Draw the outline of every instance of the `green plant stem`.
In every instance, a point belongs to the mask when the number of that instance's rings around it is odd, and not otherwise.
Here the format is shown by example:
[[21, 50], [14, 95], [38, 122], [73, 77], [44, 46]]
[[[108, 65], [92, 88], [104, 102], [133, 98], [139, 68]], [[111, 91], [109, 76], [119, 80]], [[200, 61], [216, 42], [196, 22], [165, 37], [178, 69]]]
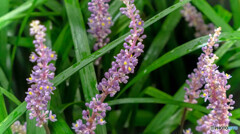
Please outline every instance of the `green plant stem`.
[[42, 125], [44, 126], [46, 133], [47, 134], [51, 134], [47, 124]]
[[180, 130], [179, 134], [182, 134], [183, 130], [183, 128], [186, 116], [187, 110], [187, 108], [184, 108], [183, 117], [182, 115], [181, 123]]

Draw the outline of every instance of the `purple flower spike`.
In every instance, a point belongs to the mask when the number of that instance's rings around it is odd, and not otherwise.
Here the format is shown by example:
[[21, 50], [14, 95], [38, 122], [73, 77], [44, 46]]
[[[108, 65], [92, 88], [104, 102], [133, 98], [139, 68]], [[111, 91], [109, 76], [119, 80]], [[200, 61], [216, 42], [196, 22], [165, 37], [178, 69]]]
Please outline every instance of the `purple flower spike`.
[[[232, 114], [228, 111], [233, 109], [232, 105], [236, 102], [232, 101], [233, 95], [229, 95], [227, 98], [226, 92], [230, 87], [230, 85], [227, 85], [227, 80], [232, 77], [228, 74], [223, 73], [219, 72], [217, 65], [213, 63], [218, 58], [213, 52], [213, 48], [219, 47], [216, 43], [221, 32], [221, 26], [220, 28], [216, 29], [214, 35], [209, 34], [209, 39], [206, 46], [202, 47], [203, 52], [199, 58], [196, 70], [195, 68], [193, 73], [188, 76], [190, 80], [185, 81], [189, 86], [189, 88], [185, 88], [186, 91], [185, 96], [185, 102], [193, 103], [197, 103], [199, 96], [203, 97], [205, 101], [209, 100], [209, 104], [207, 108], [212, 110], [209, 114], [204, 116], [198, 121], [198, 125], [196, 128], [196, 130], [205, 134], [215, 133], [228, 134], [230, 130], [221, 129], [223, 130], [211, 130], [211, 126], [221, 127], [229, 125], [229, 117]], [[198, 89], [204, 87], [200, 96], [201, 91]]]
[[[88, 8], [91, 13], [91, 15], [89, 19], [88, 20], [88, 24], [90, 28], [88, 31], [90, 33], [94, 36], [97, 40], [94, 46], [94, 51], [95, 51], [101, 48], [107, 44], [110, 40], [110, 39], [106, 37], [111, 33], [111, 32], [110, 28], [113, 24], [111, 16], [108, 11], [109, 7], [109, 4], [110, 0], [92, 0], [92, 1], [88, 3]], [[98, 64], [100, 60], [99, 58], [95, 63]]]
[[141, 19], [139, 14], [139, 10], [137, 10], [134, 4], [134, 0], [128, 1], [130, 0], [122, 0], [126, 7], [120, 9], [121, 12], [131, 19], [130, 26], [129, 24], [131, 35], [124, 39], [126, 41], [123, 45], [125, 49], [122, 49], [118, 55], [114, 57], [117, 60], [112, 62], [112, 67], [104, 75], [106, 76], [102, 80], [97, 86], [98, 90], [102, 92], [101, 94], [97, 94], [90, 102], [85, 104], [92, 112], [91, 114], [89, 110], [83, 110], [82, 114], [83, 118], [86, 122], [84, 125], [82, 120], [78, 120], [76, 124], [73, 123], [73, 128], [77, 134], [95, 134], [94, 130], [96, 129], [96, 125], [102, 125], [107, 122], [103, 119], [106, 115], [106, 111], [112, 110], [111, 108], [107, 103], [103, 103], [106, 97], [109, 95], [112, 97], [116, 94], [116, 92], [120, 91], [120, 83], [127, 83], [129, 78], [127, 75], [130, 73], [134, 73], [135, 68], [138, 63], [137, 57], [139, 57], [143, 51], [144, 46], [142, 43], [143, 39], [146, 38], [146, 35], [142, 35], [144, 31], [143, 27], [144, 23]]
[[[207, 46], [204, 46], [202, 49], [204, 53], [202, 53], [200, 57], [198, 59], [197, 68], [193, 70], [193, 73], [192, 73], [187, 77], [191, 80], [187, 80], [186, 82], [189, 86], [189, 88], [184, 87], [186, 91], [185, 95], [185, 99], [184, 101], [189, 103], [193, 103], [193, 104], [197, 103], [197, 99], [199, 98], [201, 92], [199, 89], [203, 87], [203, 86], [206, 82], [205, 77], [206, 73], [204, 70], [204, 69], [210, 61], [212, 65], [216, 58], [217, 59], [216, 55], [213, 54], [213, 46], [215, 45], [215, 41], [217, 41], [218, 37], [220, 34], [221, 28], [219, 28], [215, 30], [215, 34], [212, 36], [210, 33], [210, 38], [208, 41]], [[205, 98], [205, 102], [208, 98], [209, 94], [206, 92], [205, 92], [200, 96]], [[211, 59], [208, 58], [211, 57]], [[189, 110], [191, 110], [190, 108]]]
[[233, 95], [229, 95], [229, 97], [227, 97], [226, 92], [230, 87], [230, 85], [227, 85], [227, 80], [232, 77], [230, 75], [223, 72], [219, 72], [217, 65], [213, 63], [215, 62], [214, 61], [219, 58], [214, 54], [212, 53], [215, 42], [220, 34], [221, 28], [219, 28], [215, 30], [215, 34], [212, 36], [211, 34], [207, 45], [203, 50], [205, 54], [203, 61], [205, 64], [202, 68], [204, 80], [205, 80], [205, 84], [202, 96], [205, 100], [209, 100], [209, 105], [206, 107], [212, 111], [207, 115], [203, 116], [199, 121], [198, 119], [198, 125], [196, 128], [197, 131], [203, 132], [203, 134], [215, 133], [228, 134], [230, 130], [223, 129], [219, 129], [211, 130], [211, 126], [221, 127], [225, 126], [229, 126], [229, 121], [230, 121], [229, 117], [232, 114], [228, 111], [233, 109], [232, 104], [233, 106], [234, 102], [232, 99]]
[[46, 42], [45, 36], [46, 28], [42, 25], [40, 25], [40, 21], [36, 20], [29, 25], [31, 26], [30, 31], [31, 36], [35, 36], [35, 40], [32, 42], [35, 44], [36, 52], [32, 52], [32, 53], [29, 58], [31, 62], [37, 62], [37, 65], [34, 66], [33, 69], [32, 73], [29, 78], [27, 78], [28, 83], [32, 85], [31, 86], [26, 93], [27, 95], [25, 99], [27, 103], [27, 109], [30, 110], [29, 117], [32, 120], [35, 116], [37, 122], [36, 126], [42, 127], [43, 124], [47, 122], [49, 118], [52, 122], [56, 121], [56, 115], [52, 114], [52, 111], [48, 111], [47, 108], [48, 101], [50, 101], [51, 97], [51, 95], [56, 88], [53, 85], [49, 80], [51, 80], [54, 78], [54, 74], [55, 68], [53, 64], [48, 62], [56, 59], [57, 58], [55, 52], [53, 51], [49, 48], [44, 45], [45, 40]]
[[[214, 29], [214, 25], [212, 23], [208, 24], [205, 24], [201, 13], [197, 11], [197, 9], [189, 3], [188, 3], [183, 6], [183, 10], [181, 10], [181, 13], [187, 22], [189, 22], [189, 26], [192, 27], [194, 27], [196, 31], [195, 36], [198, 37], [206, 35], [210, 33], [213, 33]], [[183, 0], [179, 0], [181, 1]]]

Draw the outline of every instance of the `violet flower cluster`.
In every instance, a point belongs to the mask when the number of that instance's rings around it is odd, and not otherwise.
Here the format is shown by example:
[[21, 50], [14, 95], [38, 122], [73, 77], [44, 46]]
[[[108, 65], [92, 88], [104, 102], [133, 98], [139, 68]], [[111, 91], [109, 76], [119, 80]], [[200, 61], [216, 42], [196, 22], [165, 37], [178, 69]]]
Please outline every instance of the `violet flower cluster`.
[[197, 99], [199, 98], [201, 92], [200, 88], [204, 87], [203, 94], [201, 95], [205, 100], [205, 101], [209, 100], [210, 104], [206, 107], [212, 110], [209, 115], [204, 116], [198, 121], [198, 125], [195, 130], [205, 133], [203, 134], [216, 133], [220, 133], [222, 134], [229, 133], [229, 130], [211, 130], [210, 126], [228, 126], [229, 122], [229, 117], [232, 114], [227, 110], [232, 110], [234, 102], [232, 99], [233, 96], [231, 95], [227, 98], [226, 92], [230, 87], [230, 85], [227, 85], [227, 81], [231, 76], [224, 73], [225, 72], [220, 73], [217, 66], [214, 62], [218, 58], [213, 52], [213, 48], [216, 48], [220, 45], [216, 44], [218, 38], [221, 33], [221, 28], [217, 28], [213, 36], [210, 33], [210, 37], [206, 46], [202, 47], [203, 52], [198, 60], [197, 67], [192, 74], [189, 75], [190, 80], [187, 80], [187, 84], [189, 85], [189, 88], [185, 88], [186, 92], [184, 101], [190, 103], [197, 103]]
[[20, 122], [21, 121], [18, 121], [14, 122], [11, 126], [11, 130], [13, 134], [26, 134], [26, 127], [27, 123], [25, 122], [22, 126]]
[[214, 54], [212, 53], [215, 42], [218, 41], [218, 37], [220, 34], [221, 28], [219, 28], [215, 30], [215, 32], [214, 36], [209, 35], [211, 36], [208, 42], [208, 45], [202, 48], [205, 54], [209, 54], [202, 59], [204, 60], [205, 64], [202, 69], [204, 78], [206, 83], [204, 87], [203, 94], [200, 96], [206, 99], [204, 101], [209, 100], [209, 104], [206, 109], [211, 109], [211, 112], [207, 115], [203, 116], [199, 121], [198, 119], [198, 125], [196, 128], [197, 131], [203, 132], [203, 134], [215, 133], [228, 134], [230, 130], [223, 129], [219, 129], [211, 130], [210, 126], [215, 126], [219, 127], [228, 126], [230, 121], [229, 117], [232, 114], [228, 111], [233, 109], [233, 106], [232, 106], [235, 102], [232, 100], [233, 96], [232, 94], [228, 96], [227, 97], [226, 92], [230, 87], [230, 85], [227, 85], [227, 80], [232, 77], [230, 75], [223, 72], [219, 72], [217, 65], [213, 63], [215, 62], [214, 61], [219, 58]]
[[120, 89], [120, 83], [127, 83], [129, 78], [126, 74], [133, 73], [135, 68], [138, 63], [137, 57], [139, 57], [143, 51], [144, 46], [142, 43], [143, 39], [146, 38], [146, 35], [142, 35], [144, 31], [143, 27], [144, 23], [140, 17], [139, 12], [136, 8], [134, 4], [134, 0], [123, 0], [123, 2], [126, 6], [125, 8], [121, 8], [120, 11], [124, 14], [131, 19], [130, 25], [129, 26], [131, 34], [125, 38], [125, 43], [123, 44], [125, 49], [122, 49], [118, 55], [114, 57], [117, 60], [112, 62], [112, 67], [105, 74], [105, 79], [104, 77], [97, 87], [102, 93], [95, 96], [90, 103], [86, 103], [86, 105], [92, 112], [88, 110], [83, 110], [82, 112], [84, 123], [81, 119], [74, 123], [72, 128], [74, 129], [76, 133], [81, 134], [95, 134], [94, 130], [96, 129], [96, 125], [100, 124], [101, 126], [107, 122], [103, 119], [106, 115], [106, 111], [112, 110], [108, 104], [103, 102], [109, 94], [112, 98]]
[[189, 26], [192, 27], [194, 27], [196, 31], [195, 36], [196, 37], [198, 37], [209, 34], [209, 33], [213, 33], [214, 29], [214, 25], [211, 23], [207, 24], [206, 25], [204, 21], [201, 13], [197, 11], [197, 10], [194, 6], [189, 3], [188, 3], [183, 6], [183, 10], [181, 10], [181, 13], [187, 22], [189, 22]]
[[215, 35], [214, 33], [213, 38], [211, 34], [210, 33], [210, 38], [208, 41], [207, 46], [204, 46], [202, 49], [204, 53], [202, 53], [198, 59], [197, 68], [194, 69], [192, 73], [188, 75], [189, 80], [186, 80], [186, 82], [189, 86], [189, 88], [185, 87], [184, 89], [186, 90], [184, 102], [193, 103], [191, 104], [196, 104], [198, 99], [201, 92], [201, 90], [198, 90], [202, 88], [205, 83], [206, 85], [206, 80], [204, 74], [204, 70], [203, 70], [206, 65], [209, 64], [210, 61], [206, 61], [210, 56], [211, 62], [212, 64], [216, 58], [217, 58], [215, 54], [212, 53], [214, 47], [216, 48], [220, 45], [214, 43], [218, 41], [218, 37], [220, 34], [221, 28], [219, 28], [215, 30]]
[[88, 3], [88, 8], [91, 13], [91, 17], [87, 20], [89, 21], [88, 24], [90, 28], [88, 31], [90, 33], [97, 39], [97, 41], [94, 46], [94, 49], [95, 51], [104, 46], [109, 42], [109, 38], [106, 37], [111, 33], [110, 27], [112, 26], [112, 19], [108, 11], [109, 7], [109, 4], [110, 0], [92, 0], [92, 1]]
[[32, 120], [35, 116], [37, 122], [36, 126], [42, 127], [43, 124], [47, 122], [48, 118], [49, 119], [53, 122], [57, 120], [56, 115], [52, 114], [52, 111], [47, 110], [48, 101], [50, 101], [51, 97], [51, 95], [56, 88], [53, 85], [50, 81], [54, 78], [54, 74], [55, 68], [53, 63], [49, 63], [51, 62], [49, 61], [56, 60], [56, 53], [49, 48], [43, 43], [46, 41], [45, 36], [46, 28], [42, 25], [40, 25], [40, 23], [37, 19], [30, 24], [31, 28], [30, 29], [30, 34], [36, 38], [33, 42], [35, 46], [35, 51], [37, 52], [33, 52], [30, 56], [30, 61], [33, 62], [38, 62], [36, 63], [38, 64], [33, 67], [32, 73], [29, 78], [27, 78], [28, 83], [32, 85], [31, 86], [26, 93], [27, 95], [25, 99], [27, 103], [27, 109], [30, 110], [29, 117]]

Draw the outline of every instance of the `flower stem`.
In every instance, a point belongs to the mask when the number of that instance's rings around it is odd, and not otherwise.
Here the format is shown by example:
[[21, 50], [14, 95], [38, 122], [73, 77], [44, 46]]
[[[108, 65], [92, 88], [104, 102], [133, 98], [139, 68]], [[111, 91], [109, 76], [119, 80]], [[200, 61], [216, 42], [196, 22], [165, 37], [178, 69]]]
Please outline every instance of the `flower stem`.
[[180, 131], [179, 134], [182, 134], [183, 130], [183, 128], [184, 124], [187, 111], [187, 108], [184, 108], [184, 110], [181, 121]]
[[44, 126], [46, 133], [47, 134], [51, 134], [49, 128], [47, 124], [42, 125]]

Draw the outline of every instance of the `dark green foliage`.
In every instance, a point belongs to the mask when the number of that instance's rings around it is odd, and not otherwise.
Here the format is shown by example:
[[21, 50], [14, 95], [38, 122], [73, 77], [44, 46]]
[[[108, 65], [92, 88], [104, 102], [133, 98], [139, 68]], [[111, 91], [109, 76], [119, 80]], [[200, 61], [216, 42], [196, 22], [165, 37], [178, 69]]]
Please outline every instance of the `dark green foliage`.
[[[191, 104], [183, 102], [185, 93], [184, 89], [187, 76], [196, 66], [197, 58], [201, 53], [201, 47], [205, 46], [209, 37], [208, 35], [196, 38], [194, 36], [194, 28], [188, 27], [188, 23], [183, 19], [180, 12], [184, 4], [191, 2], [203, 16], [205, 23], [212, 23], [217, 27], [222, 27], [222, 33], [219, 39], [220, 46], [215, 53], [219, 58], [216, 63], [219, 67], [219, 71], [224, 71], [232, 75], [232, 78], [228, 81], [232, 88], [226, 93], [234, 95], [235, 105], [235, 109], [230, 112], [234, 115], [230, 118], [232, 125], [240, 126], [240, 101], [239, 97], [240, 77], [240, 46], [239, 42], [240, 38], [240, 34], [239, 30], [240, 24], [240, 0], [230, 0], [225, 2], [214, 0], [210, 1], [204, 0], [183, 0], [182, 2], [171, 0], [135, 0], [135, 4], [140, 11], [141, 16], [145, 22], [144, 26], [147, 37], [143, 42], [145, 45], [144, 52], [139, 59], [139, 64], [126, 85], [122, 84], [120, 92], [113, 98], [109, 97], [106, 100], [113, 109], [107, 113], [106, 119], [107, 124], [103, 126], [98, 126], [96, 130], [96, 134], [103, 134], [110, 133], [114, 134], [121, 133], [167, 134], [179, 132], [182, 115], [185, 107], [194, 109], [187, 112], [184, 128], [192, 128], [193, 132], [196, 133], [195, 128], [197, 124], [197, 120], [202, 116], [209, 113], [210, 110], [206, 109], [206, 105], [201, 98], [198, 104]], [[46, 133], [44, 128], [39, 128], [35, 126], [36, 120], [30, 120], [26, 110], [25, 93], [29, 86], [26, 80], [30, 73], [33, 65], [29, 60], [30, 53], [34, 50], [33, 39], [29, 34], [29, 24], [32, 20], [39, 19], [47, 28], [46, 45], [54, 50], [58, 54], [58, 59], [54, 63], [57, 69], [55, 78], [52, 81], [57, 88], [48, 107], [57, 115], [58, 122], [48, 122], [48, 126], [52, 134], [60, 134], [64, 133], [71, 134], [75, 132], [71, 129], [72, 123], [81, 118], [83, 109], [86, 109], [85, 102], [89, 102], [98, 92], [96, 86], [110, 66], [114, 56], [119, 53], [125, 38], [130, 34], [128, 26], [130, 21], [127, 17], [120, 14], [119, 8], [124, 6], [121, 0], [111, 0], [109, 11], [112, 16], [114, 24], [110, 36], [110, 41], [107, 45], [95, 52], [92, 50], [95, 40], [87, 31], [88, 27], [87, 23], [90, 13], [87, 6], [88, 0], [29, 0], [25, 2], [24, 0], [0, 0], [0, 134], [5, 133], [12, 133], [10, 127], [15, 121], [20, 120], [21, 123], [27, 122], [27, 133], [42, 134]], [[103, 57], [99, 68], [93, 64], [98, 57]], [[232, 130], [230, 134], [236, 134]]]

